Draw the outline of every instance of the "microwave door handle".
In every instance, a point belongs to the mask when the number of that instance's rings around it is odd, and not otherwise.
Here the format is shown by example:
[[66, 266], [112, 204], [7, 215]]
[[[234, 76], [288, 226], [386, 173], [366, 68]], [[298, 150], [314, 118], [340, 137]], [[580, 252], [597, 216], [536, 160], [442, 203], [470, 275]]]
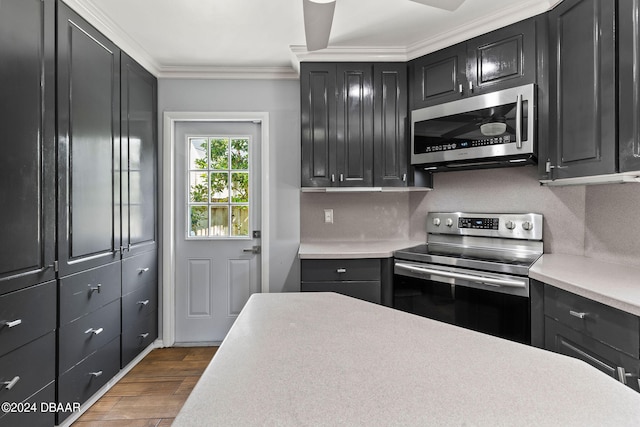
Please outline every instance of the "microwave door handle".
[[516, 149], [522, 149], [522, 94], [518, 94], [516, 102]]
[[406, 270], [430, 274], [451, 278], [466, 280], [498, 286], [498, 287], [502, 286], [524, 288], [526, 287], [526, 283], [520, 280], [504, 279], [474, 275], [463, 273], [459, 273], [451, 271], [447, 271], [432, 269], [425, 267], [420, 267], [408, 264], [396, 263], [395, 266]]

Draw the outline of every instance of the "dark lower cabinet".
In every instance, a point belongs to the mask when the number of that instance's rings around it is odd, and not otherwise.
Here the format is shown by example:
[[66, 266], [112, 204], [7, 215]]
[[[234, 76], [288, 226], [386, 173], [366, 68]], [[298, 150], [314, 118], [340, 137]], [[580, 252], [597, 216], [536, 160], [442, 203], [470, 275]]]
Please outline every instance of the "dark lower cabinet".
[[640, 318], [634, 315], [543, 283], [532, 280], [532, 344], [559, 353], [580, 359], [635, 390], [640, 392]]
[[52, 0], [3, 0], [0, 4], [0, 124], [0, 144], [2, 148], [0, 159], [0, 181], [2, 188], [0, 195], [0, 233], [2, 240], [0, 247], [0, 295], [56, 278], [53, 266], [55, 258], [55, 84], [54, 78], [55, 54], [53, 22], [54, 14], [54, 4]]
[[392, 268], [391, 258], [379, 259], [301, 259], [301, 292], [334, 292], [375, 303], [391, 306]]

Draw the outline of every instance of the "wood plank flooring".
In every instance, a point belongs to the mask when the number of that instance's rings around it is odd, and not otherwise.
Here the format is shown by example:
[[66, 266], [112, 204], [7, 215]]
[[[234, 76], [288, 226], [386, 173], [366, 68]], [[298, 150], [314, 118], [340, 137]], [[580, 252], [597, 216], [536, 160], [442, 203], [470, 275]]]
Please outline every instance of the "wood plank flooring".
[[219, 347], [177, 347], [175, 348], [155, 349], [150, 353], [73, 424], [72, 427], [164, 427], [170, 426], [196, 383]]

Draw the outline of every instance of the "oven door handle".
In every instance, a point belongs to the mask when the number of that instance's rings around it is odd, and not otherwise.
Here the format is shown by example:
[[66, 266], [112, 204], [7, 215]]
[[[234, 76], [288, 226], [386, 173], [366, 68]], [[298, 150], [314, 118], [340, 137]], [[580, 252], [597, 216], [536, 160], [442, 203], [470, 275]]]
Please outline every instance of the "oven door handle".
[[433, 269], [425, 267], [419, 267], [414, 265], [401, 263], [396, 263], [395, 267], [411, 271], [436, 275], [444, 277], [466, 280], [477, 282], [500, 287], [502, 286], [522, 288], [526, 288], [526, 282], [518, 280], [508, 279], [503, 279], [491, 277], [480, 276], [469, 274]]

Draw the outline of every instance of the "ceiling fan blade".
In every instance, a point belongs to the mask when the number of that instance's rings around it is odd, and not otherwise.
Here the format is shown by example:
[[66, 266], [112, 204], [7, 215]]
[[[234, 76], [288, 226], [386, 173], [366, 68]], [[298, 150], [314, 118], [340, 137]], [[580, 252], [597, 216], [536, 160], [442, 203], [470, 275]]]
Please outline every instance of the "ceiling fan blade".
[[410, 0], [412, 1], [433, 7], [450, 11], [456, 10], [465, 0]]
[[307, 50], [312, 51], [327, 48], [333, 19], [335, 5], [335, 0], [303, 0], [303, 8], [305, 31]]

